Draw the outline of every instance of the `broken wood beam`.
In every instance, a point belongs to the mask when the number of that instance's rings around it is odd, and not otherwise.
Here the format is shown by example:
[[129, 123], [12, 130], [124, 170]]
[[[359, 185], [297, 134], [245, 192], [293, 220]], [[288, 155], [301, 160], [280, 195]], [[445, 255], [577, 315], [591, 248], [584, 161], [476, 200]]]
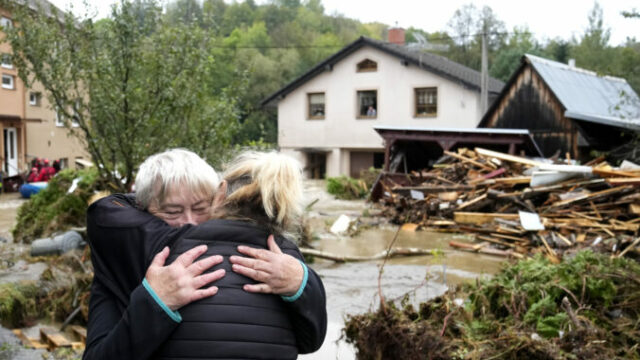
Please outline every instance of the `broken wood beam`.
[[487, 171], [493, 171], [494, 169], [486, 165], [469, 158], [466, 157], [453, 152], [447, 151], [445, 149], [444, 153], [449, 156], [453, 157], [464, 162], [467, 162]]
[[72, 347], [71, 342], [67, 339], [58, 331], [45, 328], [40, 328], [41, 341], [47, 343], [50, 350], [53, 350], [57, 348], [64, 347]]
[[394, 248], [389, 251], [385, 250], [376, 254], [369, 256], [347, 255], [340, 255], [309, 248], [300, 248], [301, 254], [309, 255], [338, 262], [351, 262], [364, 261], [381, 260], [387, 257], [402, 256], [414, 256], [431, 255], [437, 251], [433, 249], [411, 248]]
[[556, 208], [576, 203], [581, 201], [588, 200], [592, 200], [596, 198], [607, 196], [620, 192], [631, 189], [632, 187], [628, 185], [625, 185], [604, 190], [588, 194], [578, 196], [574, 198], [561, 201], [551, 204], [549, 208]]
[[459, 250], [467, 251], [491, 255], [506, 257], [512, 257], [520, 259], [524, 258], [524, 255], [514, 251], [510, 250], [506, 251], [493, 248], [487, 246], [483, 243], [478, 245], [483, 245], [480, 247], [477, 245], [470, 244], [453, 241], [449, 241], [449, 246]]
[[465, 212], [454, 212], [454, 221], [458, 223], [467, 224], [475, 224], [479, 225], [493, 222], [497, 218], [509, 220], [519, 220], [519, 214], [511, 214], [489, 213]]
[[475, 150], [477, 154], [487, 157], [491, 157], [506, 161], [518, 163], [533, 166], [539, 166], [544, 165], [544, 163], [522, 157], [506, 154], [495, 151], [490, 150], [476, 147]]

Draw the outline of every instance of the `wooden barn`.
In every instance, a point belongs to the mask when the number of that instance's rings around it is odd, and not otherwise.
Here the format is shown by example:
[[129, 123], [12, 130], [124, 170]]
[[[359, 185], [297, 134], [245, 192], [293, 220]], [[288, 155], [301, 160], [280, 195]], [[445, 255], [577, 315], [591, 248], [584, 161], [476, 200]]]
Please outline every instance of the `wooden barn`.
[[481, 120], [478, 127], [495, 128], [528, 129], [546, 157], [559, 153], [563, 157], [568, 153], [573, 159], [585, 159], [590, 157], [591, 150], [606, 151], [623, 144], [635, 133], [640, 132], [640, 100], [638, 96], [624, 79], [605, 76], [569, 65], [527, 54], [522, 57], [521, 65], [513, 75], [498, 97]]

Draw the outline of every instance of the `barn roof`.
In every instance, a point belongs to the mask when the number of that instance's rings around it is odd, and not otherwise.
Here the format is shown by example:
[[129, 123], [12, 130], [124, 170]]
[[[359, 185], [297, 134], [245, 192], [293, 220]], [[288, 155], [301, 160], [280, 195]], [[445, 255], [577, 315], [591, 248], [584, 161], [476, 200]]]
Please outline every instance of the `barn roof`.
[[[532, 55], [526, 54], [523, 58], [523, 66], [529, 63], [561, 103], [565, 110], [564, 116], [572, 119], [597, 123], [636, 131], [640, 131], [640, 99], [625, 79], [608, 76], [601, 76], [594, 72], [578, 68]], [[490, 111], [485, 114], [485, 120], [489, 115]], [[503, 92], [509, 91], [507, 86]]]

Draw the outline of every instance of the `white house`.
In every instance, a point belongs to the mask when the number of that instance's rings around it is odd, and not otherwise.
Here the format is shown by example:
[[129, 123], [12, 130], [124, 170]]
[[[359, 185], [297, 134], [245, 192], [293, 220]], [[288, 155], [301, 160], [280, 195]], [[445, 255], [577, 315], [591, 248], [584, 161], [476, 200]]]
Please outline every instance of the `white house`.
[[[355, 41], [273, 94], [263, 101], [263, 105], [278, 106], [278, 144], [282, 152], [298, 158], [305, 166], [307, 176], [314, 178], [343, 175], [357, 176], [361, 170], [372, 166], [381, 167], [384, 160], [384, 148], [382, 139], [372, 127], [377, 126], [438, 127], [475, 128], [482, 116], [480, 105], [480, 73], [440, 56], [428, 53], [411, 51], [401, 44], [384, 42], [364, 37]], [[490, 102], [502, 89], [503, 83], [495, 79], [489, 79]]]

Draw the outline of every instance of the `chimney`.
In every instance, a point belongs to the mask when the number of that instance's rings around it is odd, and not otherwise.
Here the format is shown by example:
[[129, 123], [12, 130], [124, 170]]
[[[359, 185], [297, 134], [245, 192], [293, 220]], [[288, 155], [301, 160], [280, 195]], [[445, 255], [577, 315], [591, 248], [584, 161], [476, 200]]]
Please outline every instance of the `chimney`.
[[576, 63], [575, 59], [571, 58], [572, 59], [568, 59], [568, 66], [572, 68], [575, 68], [576, 64]]
[[389, 29], [388, 34], [388, 42], [399, 45], [404, 45], [405, 43], [405, 30], [402, 28], [397, 27]]

